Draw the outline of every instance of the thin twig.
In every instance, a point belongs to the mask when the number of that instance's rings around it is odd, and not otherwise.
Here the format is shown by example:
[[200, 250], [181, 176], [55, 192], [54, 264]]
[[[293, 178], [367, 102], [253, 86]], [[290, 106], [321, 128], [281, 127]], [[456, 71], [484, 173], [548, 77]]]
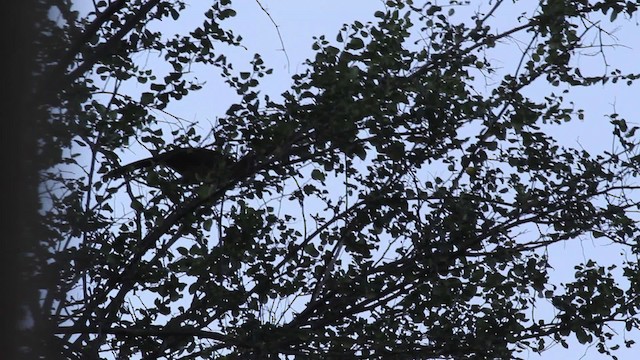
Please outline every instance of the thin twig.
[[284, 44], [283, 39], [280, 32], [279, 27], [270, 14], [260, 2], [259, 0], [255, 0], [262, 10], [268, 17], [274, 26], [277, 32], [282, 48], [282, 50], [284, 54], [287, 61], [287, 70], [289, 73], [290, 69], [290, 61]]

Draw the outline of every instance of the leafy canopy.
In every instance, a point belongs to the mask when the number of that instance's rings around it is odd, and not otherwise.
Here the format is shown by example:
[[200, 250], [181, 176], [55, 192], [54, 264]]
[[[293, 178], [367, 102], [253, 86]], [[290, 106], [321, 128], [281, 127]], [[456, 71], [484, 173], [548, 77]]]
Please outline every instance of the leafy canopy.
[[[47, 99], [48, 121], [38, 124], [49, 136], [42, 139], [42, 243], [33, 253], [31, 278], [45, 289], [33, 317], [56, 333], [40, 341], [67, 358], [350, 358], [516, 358], [576, 339], [614, 357], [619, 345], [632, 346], [633, 340], [616, 333], [609, 324], [623, 324], [627, 331], [639, 328], [640, 284], [638, 261], [637, 189], [638, 164], [636, 127], [619, 113], [608, 115], [614, 150], [598, 153], [555, 140], [555, 130], [588, 115], [569, 101], [574, 89], [624, 83], [632, 85], [639, 75], [616, 69], [595, 76], [575, 58], [594, 50], [606, 56], [610, 29], [637, 15], [637, 1], [547, 1], [516, 19], [512, 28], [496, 27], [508, 5], [495, 0], [469, 18], [456, 18], [457, 6], [438, 6], [419, 1], [387, 1], [373, 22], [345, 24], [335, 39], [319, 35], [312, 46], [315, 53], [284, 93], [265, 95], [260, 81], [273, 72], [258, 54], [235, 68], [227, 54], [243, 48], [241, 36], [222, 25], [240, 9], [228, 0], [216, 0], [199, 21], [189, 18], [188, 29], [171, 36], [161, 26], [180, 19], [187, 5], [181, 0], [117, 1], [97, 1], [89, 13], [80, 15], [67, 1], [56, 2], [57, 22], [42, 20], [40, 63], [41, 94]], [[220, 180], [195, 185], [180, 183], [170, 169], [160, 166], [137, 170], [119, 179], [105, 179], [104, 174], [127, 161], [126, 149], [134, 149], [136, 158], [184, 147], [209, 147], [234, 160], [220, 166]], [[575, 266], [575, 278], [563, 284], [550, 281], [553, 261], [563, 261], [562, 246], [587, 237], [600, 244], [616, 244], [624, 255], [608, 268], [591, 259]], [[238, 97], [213, 123], [189, 123], [172, 112], [172, 105], [187, 100], [196, 90], [209, 91], [213, 82], [213, 93], [232, 89]], [[494, 59], [505, 47], [520, 54], [508, 72]], [[194, 74], [215, 69], [223, 82], [209, 76], [207, 87]], [[531, 89], [545, 89], [544, 96], [535, 96]]]

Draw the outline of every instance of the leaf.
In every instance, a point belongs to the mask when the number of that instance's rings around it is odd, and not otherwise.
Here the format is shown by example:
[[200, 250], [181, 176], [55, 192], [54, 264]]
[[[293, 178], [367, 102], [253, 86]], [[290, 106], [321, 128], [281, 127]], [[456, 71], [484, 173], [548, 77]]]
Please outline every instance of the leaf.
[[367, 153], [365, 148], [362, 146], [357, 146], [355, 147], [354, 148], [354, 154], [357, 156], [362, 160], [366, 160]]
[[313, 257], [316, 257], [320, 255], [319, 251], [318, 251], [313, 243], [309, 243], [305, 245], [304, 249], [305, 253], [306, 253]]
[[154, 94], [150, 92], [145, 92], [143, 93], [142, 93], [140, 102], [142, 105], [146, 105], [150, 104], [154, 102]]
[[206, 231], [210, 231], [213, 223], [213, 221], [212, 219], [208, 219], [203, 222], [203, 229]]
[[236, 16], [237, 12], [234, 10], [230, 8], [220, 11], [217, 16], [218, 18], [218, 19], [222, 20], [228, 18]]
[[321, 171], [318, 169], [313, 169], [311, 175], [312, 179], [320, 181], [324, 181], [325, 179], [325, 174]]
[[133, 199], [130, 204], [131, 208], [137, 211], [142, 211], [144, 208], [143, 204], [139, 201], [135, 199]]
[[355, 37], [351, 39], [351, 40], [347, 47], [347, 49], [351, 49], [356, 50], [362, 49], [365, 45], [363, 40], [361, 38]]
[[176, 20], [180, 17], [180, 13], [176, 10], [172, 8], [170, 9], [171, 17], [174, 19], [172, 20]]
[[317, 191], [317, 189], [315, 186], [308, 184], [306, 184], [303, 188], [303, 190], [306, 195], [310, 195]]
[[617, 18], [619, 12], [618, 11], [614, 9], [612, 12], [612, 14], [610, 16], [610, 22], [614, 22]]

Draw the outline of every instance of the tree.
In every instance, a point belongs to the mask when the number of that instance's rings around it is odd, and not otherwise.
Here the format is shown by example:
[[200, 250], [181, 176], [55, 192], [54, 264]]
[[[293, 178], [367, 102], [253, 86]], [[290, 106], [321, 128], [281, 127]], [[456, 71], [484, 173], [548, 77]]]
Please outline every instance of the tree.
[[[595, 45], [604, 56], [607, 44], [588, 40], [607, 38], [607, 25], [635, 15], [639, 3], [611, 0], [590, 3], [577, 0], [541, 2], [535, 12], [518, 18], [518, 26], [496, 32], [491, 23], [505, 4], [498, 0], [466, 22], [454, 23], [451, 16], [456, 8], [411, 1], [389, 1], [375, 16], [378, 22], [345, 24], [334, 42], [320, 36], [313, 45], [316, 55], [293, 79], [292, 88], [279, 96], [260, 94], [260, 80], [272, 72], [257, 54], [245, 70], [236, 71], [224, 49], [241, 46], [242, 38], [222, 25], [237, 12], [229, 0], [217, 0], [192, 30], [171, 37], [156, 30], [157, 25], [180, 18], [185, 2], [174, 0], [98, 2], [86, 16], [73, 10], [69, 1], [55, 2], [56, 20], [42, 21], [39, 79], [49, 118], [38, 125], [49, 135], [41, 140], [42, 198], [42, 243], [30, 253], [30, 280], [42, 286], [42, 299], [29, 309], [37, 325], [54, 331], [43, 344], [66, 358], [366, 358], [516, 358], [526, 351], [543, 352], [551, 341], [567, 346], [570, 336], [614, 357], [616, 348], [634, 341], [616, 335], [609, 325], [622, 323], [627, 330], [640, 328], [640, 273], [637, 262], [639, 229], [633, 216], [640, 200], [634, 192], [639, 169], [636, 130], [621, 114], [610, 114], [615, 150], [591, 155], [587, 150], [557, 143], [549, 130], [585, 115], [565, 99], [572, 89], [622, 82], [632, 85], [639, 75], [616, 69], [601, 75], [584, 75], [574, 58]], [[227, 159], [216, 169], [220, 177], [190, 184], [178, 181], [175, 172], [151, 161], [122, 178], [104, 177], [122, 164], [123, 148], [148, 148], [152, 154], [185, 147], [209, 148]], [[209, 129], [172, 115], [170, 106], [204, 87], [189, 70], [214, 67], [239, 98]], [[575, 280], [561, 285], [548, 280], [554, 247], [584, 236], [615, 243], [629, 255], [610, 268], [590, 260], [576, 267]], [[491, 62], [491, 52], [515, 36], [526, 40], [517, 69], [503, 76]], [[526, 94], [529, 88], [542, 84], [550, 91], [539, 99]], [[475, 80], [491, 77], [496, 84], [481, 92]], [[148, 54], [159, 54], [164, 64], [145, 65]], [[542, 306], [551, 309], [546, 315], [533, 310]]]

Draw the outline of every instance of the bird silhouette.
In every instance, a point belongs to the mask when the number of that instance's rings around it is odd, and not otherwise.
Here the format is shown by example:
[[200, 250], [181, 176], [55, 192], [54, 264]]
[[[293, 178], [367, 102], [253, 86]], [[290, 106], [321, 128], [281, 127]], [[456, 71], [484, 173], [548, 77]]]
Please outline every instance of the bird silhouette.
[[154, 156], [133, 162], [115, 169], [106, 174], [104, 178], [116, 178], [140, 169], [161, 166], [167, 167], [175, 171], [181, 175], [182, 182], [187, 183], [197, 183], [217, 181], [228, 174], [228, 170], [236, 162], [233, 158], [218, 151], [204, 148], [176, 148]]

